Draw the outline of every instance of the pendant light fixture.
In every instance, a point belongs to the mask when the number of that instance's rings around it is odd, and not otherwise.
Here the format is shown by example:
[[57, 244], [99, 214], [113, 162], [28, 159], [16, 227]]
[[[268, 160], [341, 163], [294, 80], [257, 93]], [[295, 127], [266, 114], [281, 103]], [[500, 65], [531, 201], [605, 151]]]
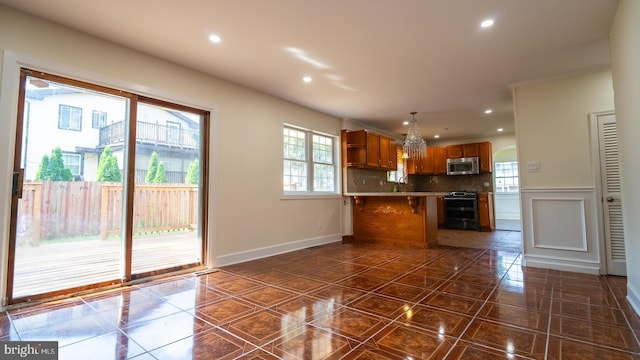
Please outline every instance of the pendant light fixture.
[[427, 146], [425, 140], [422, 138], [415, 116], [418, 112], [411, 112], [412, 118], [408, 123], [409, 128], [403, 144], [403, 157], [410, 159], [421, 159], [426, 156], [426, 150]]

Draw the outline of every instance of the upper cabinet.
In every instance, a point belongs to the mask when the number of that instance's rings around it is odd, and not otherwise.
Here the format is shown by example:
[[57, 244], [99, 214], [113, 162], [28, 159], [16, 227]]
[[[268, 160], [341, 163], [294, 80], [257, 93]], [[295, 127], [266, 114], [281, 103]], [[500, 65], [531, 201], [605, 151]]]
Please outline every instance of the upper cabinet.
[[397, 170], [397, 147], [393, 139], [365, 130], [358, 130], [354, 131], [342, 130], [341, 135], [343, 166], [348, 167], [355, 167], [384, 170]]
[[492, 150], [490, 142], [482, 142], [480, 143], [475, 143], [452, 145], [447, 146], [447, 158], [475, 157], [479, 158], [480, 173], [492, 173]]
[[407, 163], [408, 165], [408, 174], [414, 174], [433, 175], [446, 174], [447, 146], [442, 146], [440, 147], [427, 147], [426, 156], [419, 161], [410, 159]]
[[492, 173], [492, 147], [490, 142], [484, 142], [478, 144], [480, 165], [480, 173]]
[[[393, 139], [367, 130], [358, 130], [354, 131], [342, 130], [341, 136], [343, 167], [355, 167], [390, 171], [397, 170], [397, 146]], [[479, 143], [460, 144], [445, 146], [428, 146], [425, 157], [419, 161], [408, 159], [407, 164], [407, 174], [440, 175], [446, 174], [447, 159], [465, 157], [479, 157], [480, 173], [492, 173], [492, 150], [490, 142], [481, 142]]]
[[451, 145], [447, 146], [447, 158], [453, 158], [474, 157], [479, 157], [480, 155], [479, 147], [480, 143], [470, 143], [472, 144], [467, 144]]

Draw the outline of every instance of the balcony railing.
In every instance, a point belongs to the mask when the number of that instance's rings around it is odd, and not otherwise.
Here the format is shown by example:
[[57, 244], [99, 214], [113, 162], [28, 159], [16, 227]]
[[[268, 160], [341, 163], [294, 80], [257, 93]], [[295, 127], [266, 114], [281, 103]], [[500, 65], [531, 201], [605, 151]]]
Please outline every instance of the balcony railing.
[[[185, 129], [152, 123], [142, 122], [137, 122], [136, 135], [136, 142], [142, 143], [189, 149], [198, 149], [199, 136], [197, 130]], [[115, 144], [122, 144], [125, 140], [125, 123], [121, 121], [100, 128], [99, 145], [103, 146]]]

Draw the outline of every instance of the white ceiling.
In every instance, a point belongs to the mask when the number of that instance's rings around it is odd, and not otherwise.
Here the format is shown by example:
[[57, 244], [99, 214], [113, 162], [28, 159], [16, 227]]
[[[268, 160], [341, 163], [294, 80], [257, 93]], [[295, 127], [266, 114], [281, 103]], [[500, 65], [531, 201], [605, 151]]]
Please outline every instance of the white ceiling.
[[[414, 110], [424, 137], [441, 134], [441, 139], [496, 135], [500, 126], [506, 134], [514, 131], [510, 84], [609, 65], [608, 34], [617, 5], [617, 0], [187, 0], [0, 0], [0, 3], [79, 30], [206, 73], [257, 89], [322, 112], [363, 123], [399, 136], [406, 131], [401, 123]], [[480, 22], [488, 18], [495, 19], [495, 25], [487, 29], [480, 28]], [[210, 43], [208, 36], [215, 33], [223, 39], [219, 44]], [[311, 84], [301, 82], [304, 75], [313, 76]], [[484, 115], [485, 108], [493, 108], [493, 115]]]

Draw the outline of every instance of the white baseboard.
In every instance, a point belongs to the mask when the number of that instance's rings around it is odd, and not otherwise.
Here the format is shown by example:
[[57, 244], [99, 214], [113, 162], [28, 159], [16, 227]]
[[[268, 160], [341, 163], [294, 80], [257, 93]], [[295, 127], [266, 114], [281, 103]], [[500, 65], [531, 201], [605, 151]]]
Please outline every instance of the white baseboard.
[[316, 246], [342, 241], [342, 234], [333, 234], [326, 236], [301, 240], [270, 246], [233, 253], [216, 257], [215, 261], [216, 267], [220, 267], [262, 258], [272, 256]]
[[551, 269], [556, 270], [589, 274], [596, 275], [600, 275], [600, 264], [598, 263], [581, 262], [573, 260], [547, 257], [541, 257], [529, 255], [525, 255], [523, 258], [522, 265], [531, 267]]
[[636, 314], [640, 316], [640, 292], [629, 284], [628, 280], [627, 283], [627, 299], [633, 308], [635, 310]]

